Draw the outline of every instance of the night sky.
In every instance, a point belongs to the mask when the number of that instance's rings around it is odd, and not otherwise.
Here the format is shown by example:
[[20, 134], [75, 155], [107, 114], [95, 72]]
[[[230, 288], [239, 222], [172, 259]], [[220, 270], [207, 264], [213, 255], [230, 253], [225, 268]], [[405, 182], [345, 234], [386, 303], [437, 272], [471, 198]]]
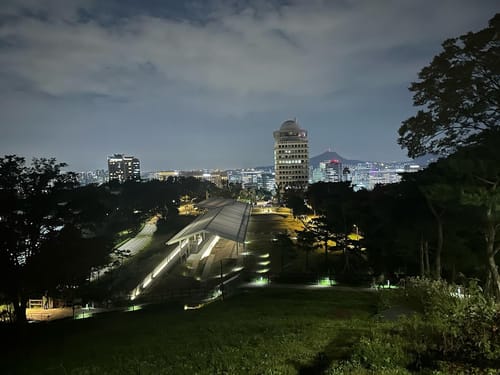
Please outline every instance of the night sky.
[[310, 153], [315, 156], [329, 148], [348, 158], [388, 161], [407, 158], [396, 142], [400, 122], [415, 113], [408, 88], [420, 69], [429, 63], [444, 39], [484, 28], [500, 7], [497, 0], [394, 0], [270, 1], [36, 0], [0, 0], [0, 154], [15, 154], [27, 157], [54, 157], [69, 164], [71, 170], [106, 168], [106, 156], [115, 153], [135, 154], [141, 161], [143, 170], [217, 168], [238, 168], [272, 164], [273, 132], [287, 119], [296, 117], [301, 126], [309, 131]]

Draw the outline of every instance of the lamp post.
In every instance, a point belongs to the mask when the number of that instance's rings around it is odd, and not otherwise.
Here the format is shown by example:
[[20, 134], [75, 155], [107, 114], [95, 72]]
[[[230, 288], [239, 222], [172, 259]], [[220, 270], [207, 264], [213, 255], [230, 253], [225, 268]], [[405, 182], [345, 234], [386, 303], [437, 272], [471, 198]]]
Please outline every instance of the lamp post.
[[220, 283], [221, 297], [224, 302], [224, 292], [223, 275], [223, 269], [222, 258], [220, 261]]

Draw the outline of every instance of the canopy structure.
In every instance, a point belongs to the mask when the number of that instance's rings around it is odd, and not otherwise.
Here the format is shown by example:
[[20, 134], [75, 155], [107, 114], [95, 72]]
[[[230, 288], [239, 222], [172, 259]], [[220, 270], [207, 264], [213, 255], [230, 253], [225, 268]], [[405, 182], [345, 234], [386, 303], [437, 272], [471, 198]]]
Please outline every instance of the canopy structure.
[[210, 209], [222, 207], [227, 205], [231, 205], [235, 203], [235, 199], [230, 199], [217, 197], [213, 197], [202, 201], [196, 204], [197, 207], [203, 209]]
[[198, 206], [204, 208], [210, 208], [205, 214], [201, 215], [190, 224], [183, 229], [166, 243], [170, 245], [204, 232], [217, 235], [225, 239], [231, 240], [240, 243], [244, 243], [251, 211], [251, 206], [245, 203], [240, 202], [228, 199], [220, 200], [213, 199], [201, 202]]

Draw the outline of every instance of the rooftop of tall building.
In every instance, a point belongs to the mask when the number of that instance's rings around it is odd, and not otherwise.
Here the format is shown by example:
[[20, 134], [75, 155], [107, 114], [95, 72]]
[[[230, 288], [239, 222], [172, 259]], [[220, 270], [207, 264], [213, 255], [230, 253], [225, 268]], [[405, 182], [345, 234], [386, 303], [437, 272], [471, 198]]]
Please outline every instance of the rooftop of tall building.
[[299, 131], [301, 130], [299, 125], [298, 124], [295, 120], [288, 120], [284, 122], [283, 123], [280, 128], [280, 131]]

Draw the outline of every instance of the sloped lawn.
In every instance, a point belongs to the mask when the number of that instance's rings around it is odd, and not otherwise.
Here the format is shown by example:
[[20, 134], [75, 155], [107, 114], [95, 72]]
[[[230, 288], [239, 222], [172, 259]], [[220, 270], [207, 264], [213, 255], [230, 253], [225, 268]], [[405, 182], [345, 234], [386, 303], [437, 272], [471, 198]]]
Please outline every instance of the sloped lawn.
[[323, 290], [280, 290], [251, 290], [222, 302], [215, 302], [201, 309], [184, 311], [181, 306], [159, 305], [128, 313], [110, 313], [79, 321], [65, 321], [28, 326], [22, 338], [18, 338], [15, 348], [4, 351], [3, 372], [9, 374], [214, 374], [279, 374], [320, 373], [334, 362], [349, 357], [353, 344], [357, 342], [360, 336], [369, 331], [376, 308], [376, 293]]

